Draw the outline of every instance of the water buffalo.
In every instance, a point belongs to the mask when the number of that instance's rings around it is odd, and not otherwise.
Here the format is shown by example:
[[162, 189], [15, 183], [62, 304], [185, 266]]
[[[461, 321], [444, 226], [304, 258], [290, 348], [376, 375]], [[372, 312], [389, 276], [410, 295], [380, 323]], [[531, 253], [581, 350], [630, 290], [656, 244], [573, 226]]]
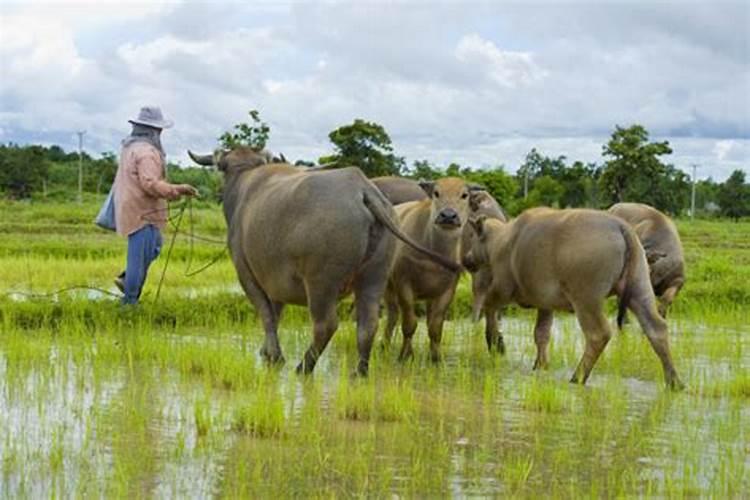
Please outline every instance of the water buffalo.
[[[469, 205], [471, 209], [470, 217], [476, 218], [482, 216], [504, 222], [508, 220], [500, 204], [487, 191], [479, 191]], [[471, 316], [474, 321], [478, 321], [481, 314], [484, 309], [484, 300], [493, 275], [486, 269], [481, 269], [471, 275], [471, 287], [472, 299]], [[461, 243], [461, 258], [471, 249], [476, 234], [469, 223], [464, 229], [463, 239]], [[502, 337], [498, 337], [499, 343], [493, 343], [488, 336], [487, 341], [487, 348], [491, 350], [496, 347], [499, 352], [505, 352], [505, 347], [502, 343]]]
[[673, 365], [669, 348], [666, 323], [657, 312], [656, 299], [649, 281], [646, 257], [634, 231], [625, 221], [605, 212], [582, 209], [557, 210], [546, 208], [529, 209], [509, 223], [480, 217], [472, 223], [478, 237], [474, 246], [464, 258], [464, 265], [471, 270], [488, 266], [492, 273], [491, 285], [486, 297], [485, 308], [499, 308], [511, 302], [539, 309], [534, 332], [537, 352], [534, 369], [547, 367], [547, 349], [554, 310], [573, 310], [586, 338], [585, 351], [571, 381], [585, 383], [597, 359], [611, 337], [611, 329], [603, 310], [605, 299], [615, 293], [619, 298], [618, 320], [629, 309], [635, 314], [652, 346], [662, 363], [667, 385], [675, 390], [683, 387]]
[[[372, 178], [373, 182], [394, 205], [426, 199], [427, 195], [417, 181], [399, 177], [387, 176]], [[477, 217], [481, 215], [503, 221], [507, 221], [507, 216], [497, 201], [487, 191], [477, 191], [470, 204], [471, 209], [469, 217]], [[483, 310], [483, 304], [486, 291], [490, 287], [491, 273], [484, 268], [471, 274], [473, 303], [472, 304], [472, 317], [474, 321], [478, 321]], [[504, 353], [504, 347], [502, 336], [498, 335], [498, 325], [496, 313], [493, 313], [486, 325], [486, 330], [485, 334], [489, 351], [496, 349], [499, 353]], [[461, 250], [462, 257], [471, 247], [475, 232], [469, 225], [465, 225], [462, 234]]]
[[283, 163], [272, 163], [268, 154], [244, 146], [230, 151], [201, 156], [188, 153], [197, 164], [215, 164], [225, 175], [223, 204], [228, 230], [228, 246], [242, 287], [261, 317], [265, 332], [265, 340], [261, 353], [270, 362], [284, 361], [276, 332], [284, 304], [307, 305], [313, 320], [314, 339], [297, 368], [298, 372], [310, 373], [338, 326], [336, 306], [339, 299], [353, 291], [357, 316], [357, 337], [359, 354], [358, 373], [367, 375], [372, 341], [377, 329], [379, 302], [386, 286], [389, 266], [395, 247], [394, 235], [415, 251], [425, 255], [454, 272], [460, 268], [456, 262], [420, 246], [398, 229], [392, 205], [358, 169], [353, 167], [312, 172]]
[[[430, 342], [430, 357], [436, 362], [440, 356], [439, 350], [445, 313], [453, 298], [459, 274], [439, 266], [405, 245], [398, 244], [386, 291], [387, 321], [385, 332], [385, 344], [390, 343], [400, 310], [402, 317], [403, 344], [399, 357], [402, 361], [414, 355], [411, 342], [417, 325], [414, 304], [418, 300], [427, 300], [427, 319]], [[470, 199], [476, 197], [480, 189], [465, 183], [462, 179], [449, 177], [433, 181], [423, 181], [419, 184], [428, 196], [425, 200], [401, 204], [396, 206], [402, 230], [420, 244], [438, 253], [450, 261], [460, 258], [462, 231], [468, 219]]]
[[650, 270], [650, 279], [655, 294], [659, 300], [659, 312], [665, 319], [669, 307], [685, 283], [685, 270], [682, 246], [676, 226], [669, 217], [649, 205], [637, 203], [617, 203], [610, 208], [609, 212], [627, 221], [634, 229], [645, 251]]

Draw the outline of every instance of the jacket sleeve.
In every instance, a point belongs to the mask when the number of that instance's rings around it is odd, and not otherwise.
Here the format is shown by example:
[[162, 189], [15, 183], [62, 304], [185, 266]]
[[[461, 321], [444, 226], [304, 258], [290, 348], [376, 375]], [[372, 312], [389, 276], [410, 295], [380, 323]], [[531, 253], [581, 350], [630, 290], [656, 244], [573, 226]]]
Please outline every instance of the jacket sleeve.
[[146, 192], [155, 197], [172, 199], [176, 194], [174, 186], [162, 179], [163, 169], [161, 159], [154, 153], [149, 152], [138, 155], [135, 164], [135, 169], [138, 181], [140, 185]]

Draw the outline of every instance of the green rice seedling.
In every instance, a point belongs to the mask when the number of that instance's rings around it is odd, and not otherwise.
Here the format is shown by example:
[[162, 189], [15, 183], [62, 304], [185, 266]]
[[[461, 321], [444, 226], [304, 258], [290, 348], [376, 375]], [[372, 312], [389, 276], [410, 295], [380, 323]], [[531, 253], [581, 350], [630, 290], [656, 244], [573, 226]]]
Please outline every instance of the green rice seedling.
[[207, 400], [203, 399], [200, 399], [195, 401], [193, 408], [193, 413], [196, 431], [198, 438], [205, 437], [209, 432], [213, 423], [210, 406]]
[[279, 392], [277, 382], [272, 375], [267, 375], [254, 392], [250, 400], [236, 408], [233, 416], [232, 429], [237, 432], [259, 438], [276, 438], [285, 436], [287, 432], [285, 425], [286, 420], [284, 410], [283, 400]]
[[534, 376], [521, 388], [521, 398], [523, 406], [528, 410], [546, 413], [557, 413], [566, 412], [570, 410], [568, 397], [566, 398], [565, 391], [561, 390], [559, 382], [548, 380], [540, 376]]

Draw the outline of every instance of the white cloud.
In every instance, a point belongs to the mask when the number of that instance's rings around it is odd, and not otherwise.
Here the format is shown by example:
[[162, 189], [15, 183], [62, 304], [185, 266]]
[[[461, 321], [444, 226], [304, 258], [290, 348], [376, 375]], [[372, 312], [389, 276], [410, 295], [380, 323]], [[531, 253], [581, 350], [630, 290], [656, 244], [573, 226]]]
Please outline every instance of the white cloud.
[[534, 63], [532, 55], [527, 52], [501, 51], [493, 42], [484, 39], [475, 33], [464, 37], [460, 40], [455, 50], [455, 55], [458, 60], [469, 65], [471, 69], [488, 72], [489, 76], [498, 84], [511, 88], [531, 83], [541, 79], [547, 74]]
[[259, 109], [272, 128], [271, 147], [311, 160], [330, 151], [327, 132], [358, 117], [382, 123], [393, 138], [398, 152], [411, 161], [422, 157], [444, 164], [454, 161], [475, 165], [505, 164], [515, 168], [532, 146], [551, 156], [563, 154], [572, 160], [600, 161], [601, 146], [615, 125], [643, 124], [655, 140], [668, 139], [676, 151], [669, 160], [683, 169], [698, 161], [701, 173], [721, 179], [750, 161], [750, 65], [747, 3], [692, 2], [689, 9], [676, 4], [643, 2], [595, 4], [556, 3], [476, 3], [470, 9], [456, 3], [395, 2], [386, 8], [376, 3], [313, 3], [271, 4], [164, 2], [122, 4], [61, 1], [0, 5], [0, 124], [3, 140], [42, 142], [67, 139], [78, 128], [88, 129], [87, 144], [94, 152], [114, 150], [128, 129], [127, 122], [143, 104], [158, 104], [177, 124], [163, 138], [170, 157], [184, 159], [185, 148], [211, 149], [220, 133], [246, 118], [248, 109]]

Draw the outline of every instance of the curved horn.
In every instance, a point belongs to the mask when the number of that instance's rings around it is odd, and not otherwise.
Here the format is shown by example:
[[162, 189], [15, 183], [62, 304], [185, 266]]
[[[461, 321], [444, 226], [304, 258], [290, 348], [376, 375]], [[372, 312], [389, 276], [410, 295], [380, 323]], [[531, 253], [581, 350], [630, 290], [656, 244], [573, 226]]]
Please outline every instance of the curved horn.
[[214, 165], [214, 156], [210, 154], [208, 155], [197, 155], [192, 152], [188, 149], [188, 154], [193, 161], [199, 165], [210, 166]]
[[283, 153], [280, 153], [280, 159], [282, 163], [288, 163], [286, 158], [285, 157]]

